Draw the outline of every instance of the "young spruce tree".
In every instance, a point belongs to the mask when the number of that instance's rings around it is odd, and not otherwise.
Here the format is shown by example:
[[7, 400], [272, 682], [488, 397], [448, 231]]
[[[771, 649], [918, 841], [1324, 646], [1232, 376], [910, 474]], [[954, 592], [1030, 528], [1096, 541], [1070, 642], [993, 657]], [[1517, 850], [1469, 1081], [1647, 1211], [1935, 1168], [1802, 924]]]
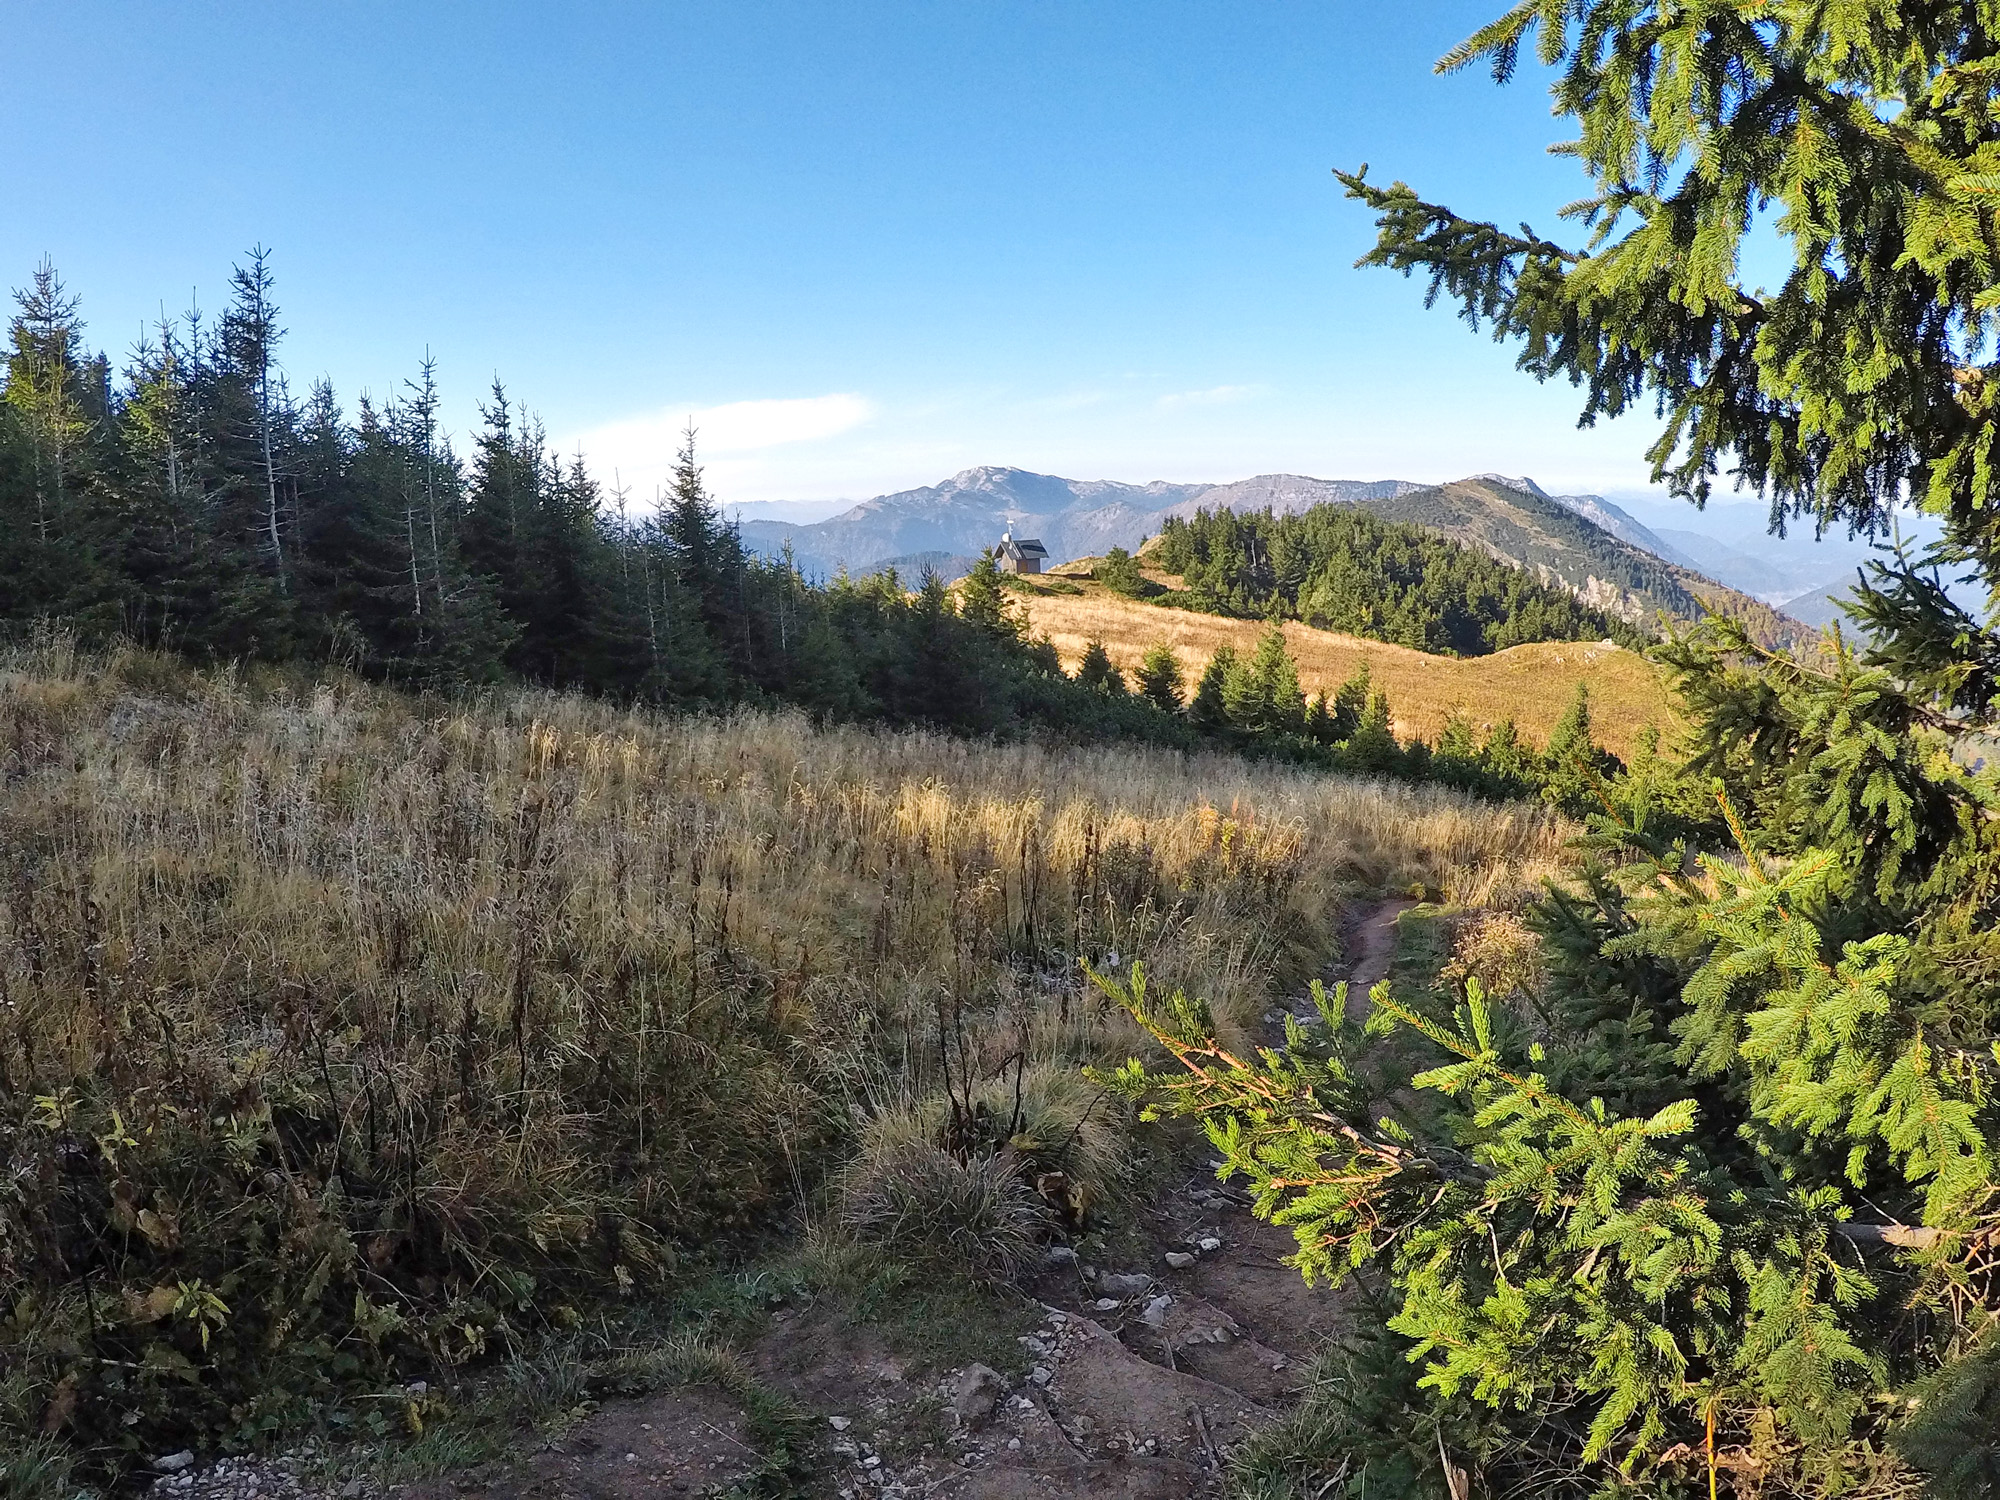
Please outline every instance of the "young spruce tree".
[[[1473, 325], [1520, 344], [1522, 370], [1579, 386], [1587, 422], [1653, 403], [1666, 420], [1651, 454], [1655, 477], [1699, 504], [1722, 471], [1768, 498], [1773, 523], [1883, 530], [1906, 501], [1938, 519], [1940, 545], [1877, 569], [1856, 610], [1865, 638], [1806, 658], [1766, 652], [1721, 620], [1662, 650], [1695, 721], [1691, 765], [1713, 779], [1735, 847], [1703, 853], [1664, 840], [1646, 816], [1596, 820], [1593, 864], [1537, 912], [1548, 974], [1535, 995], [1487, 995], [1469, 980], [1453, 999], [1376, 989], [1369, 1037], [1327, 996], [1322, 1021], [1256, 1061], [1218, 1048], [1199, 1004], [1112, 984], [1187, 1069], [1117, 1078], [1156, 1107], [1201, 1115], [1229, 1173], [1249, 1179], [1260, 1212], [1294, 1228], [1307, 1277], [1368, 1273], [1384, 1309], [1343, 1398], [1335, 1494], [1993, 1495], [2000, 1472], [2000, 780], [1983, 766], [2000, 713], [2000, 629], [1945, 593], [1943, 576], [2000, 584], [2000, 7], [1982, 3], [1524, 0], [1443, 60], [1447, 71], [1483, 61], [1502, 83], [1534, 47], [1592, 189], [1568, 210], [1573, 240], [1473, 220], [1357, 170], [1341, 181], [1378, 215], [1379, 241], [1363, 262], [1421, 275]], [[1752, 230], [1774, 232], [1792, 264], [1775, 289], [1747, 285], [1740, 269]]]

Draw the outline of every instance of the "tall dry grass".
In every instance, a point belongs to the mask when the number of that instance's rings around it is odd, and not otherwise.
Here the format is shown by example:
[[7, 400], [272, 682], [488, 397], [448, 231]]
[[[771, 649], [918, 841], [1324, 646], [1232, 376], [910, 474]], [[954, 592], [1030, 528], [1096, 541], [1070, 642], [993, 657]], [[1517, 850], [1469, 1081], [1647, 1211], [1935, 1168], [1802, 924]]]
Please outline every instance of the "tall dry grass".
[[[1686, 726], [1655, 665], [1625, 648], [1585, 642], [1540, 642], [1471, 658], [1443, 656], [1287, 621], [1282, 628], [1306, 693], [1332, 693], [1364, 665], [1389, 698], [1396, 734], [1435, 742], [1452, 712], [1462, 713], [1482, 732], [1509, 718], [1534, 743], [1544, 743], [1583, 683], [1590, 689], [1595, 737], [1621, 757], [1631, 758], [1648, 726], [1670, 743]], [[1053, 640], [1064, 663], [1073, 671], [1091, 640], [1102, 641], [1115, 665], [1132, 674], [1148, 648], [1163, 640], [1175, 651], [1187, 681], [1195, 682], [1217, 648], [1226, 643], [1244, 657], [1252, 653], [1267, 624], [1162, 607], [1126, 598], [1095, 584], [1074, 585], [1081, 593], [1042, 592], [1028, 579], [1021, 584], [1024, 611], [1030, 630]]]
[[[1064, 749], [813, 725], [793, 713], [670, 719], [528, 690], [462, 704], [414, 700], [347, 679], [195, 673], [143, 652], [88, 658], [54, 643], [0, 660], [0, 1446], [34, 1429], [66, 1433], [102, 1457], [208, 1432], [250, 1442], [355, 1381], [479, 1360], [580, 1313], [590, 1297], [670, 1275], [678, 1259], [759, 1227], [847, 1163], [858, 1141], [963, 1130], [1026, 1101], [1050, 1150], [1083, 1142], [1107, 1160], [1076, 1072], [1138, 1042], [1078, 981], [1078, 961], [1140, 961], [1240, 1022], [1327, 960], [1355, 888], [1421, 882], [1474, 904], [1552, 869], [1565, 833], [1546, 812], [1472, 804], [1442, 792], [1144, 749]], [[1075, 1164], [1103, 1190], [1116, 1168]]]

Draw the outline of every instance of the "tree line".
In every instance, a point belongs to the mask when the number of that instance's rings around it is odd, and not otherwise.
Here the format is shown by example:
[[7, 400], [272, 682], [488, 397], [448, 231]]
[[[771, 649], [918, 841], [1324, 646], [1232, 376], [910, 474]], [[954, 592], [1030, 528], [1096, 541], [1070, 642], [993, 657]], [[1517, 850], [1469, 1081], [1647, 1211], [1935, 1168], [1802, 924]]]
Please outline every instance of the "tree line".
[[913, 589], [893, 573], [813, 584], [788, 559], [760, 559], [720, 515], [688, 433], [658, 504], [636, 509], [623, 491], [607, 494], [579, 456], [559, 457], [541, 424], [496, 380], [464, 456], [441, 428], [438, 365], [427, 356], [397, 389], [344, 406], [328, 380], [295, 392], [278, 357], [283, 335], [270, 256], [259, 249], [233, 272], [224, 311], [163, 321], [139, 338], [120, 365], [87, 349], [78, 300], [45, 261], [16, 295], [0, 397], [0, 628], [59, 626], [90, 642], [121, 638], [203, 660], [320, 661], [419, 689], [449, 690], [515, 678], [667, 707], [789, 702], [827, 718], [927, 724], [965, 733], [1134, 738], [1183, 748], [1208, 743], [1417, 780], [1440, 776], [1491, 795], [1533, 795], [1549, 784], [1544, 760], [1504, 728], [1489, 748], [1398, 742], [1385, 700], [1361, 684], [1308, 703], [1279, 635], [1242, 662], [1225, 650], [1188, 692], [1154, 668], [1132, 692], [1098, 647], [1067, 675], [1052, 644], [1026, 634], [990, 555], [954, 590], [928, 574]]
[[[1537, 641], [1612, 639], [1636, 647], [1646, 642], [1630, 625], [1517, 568], [1411, 524], [1385, 521], [1358, 507], [1323, 503], [1296, 515], [1199, 511], [1191, 518], [1169, 518], [1162, 527], [1156, 559], [1159, 567], [1184, 579], [1183, 602], [1197, 610], [1246, 618], [1285, 618], [1434, 653], [1474, 656]], [[1131, 579], [1114, 565], [1113, 582]]]

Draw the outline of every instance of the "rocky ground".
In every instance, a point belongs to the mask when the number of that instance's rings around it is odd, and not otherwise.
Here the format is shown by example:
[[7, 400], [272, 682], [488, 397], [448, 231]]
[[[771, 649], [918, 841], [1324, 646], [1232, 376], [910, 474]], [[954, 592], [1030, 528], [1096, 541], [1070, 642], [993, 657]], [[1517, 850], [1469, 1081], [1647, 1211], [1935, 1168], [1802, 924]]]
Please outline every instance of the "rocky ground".
[[[1282, 1258], [1293, 1250], [1289, 1233], [1263, 1223], [1202, 1164], [1151, 1205], [1126, 1263], [1094, 1266], [1058, 1245], [1029, 1289], [1041, 1308], [1040, 1324], [1021, 1336], [1027, 1374], [1013, 1381], [982, 1363], [918, 1373], [877, 1334], [815, 1309], [780, 1310], [750, 1359], [758, 1377], [810, 1415], [818, 1436], [815, 1489], [839, 1500], [1063, 1500], [1067, 1497], [1162, 1500], [1218, 1495], [1231, 1449], [1294, 1397], [1301, 1370], [1338, 1318], [1338, 1298], [1306, 1287]], [[388, 1492], [396, 1500], [611, 1500], [724, 1494], [755, 1476], [764, 1457], [751, 1442], [741, 1404], [713, 1386], [690, 1386], [643, 1398], [608, 1402], [561, 1438], [515, 1460]], [[297, 1463], [229, 1460], [196, 1471], [190, 1456], [172, 1455], [151, 1493], [159, 1500], [388, 1500], [362, 1480], [306, 1482]], [[1371, 907], [1350, 934], [1350, 1006], [1365, 1006], [1365, 989], [1389, 971], [1402, 901]], [[1275, 1032], [1283, 1012], [1265, 1018]]]

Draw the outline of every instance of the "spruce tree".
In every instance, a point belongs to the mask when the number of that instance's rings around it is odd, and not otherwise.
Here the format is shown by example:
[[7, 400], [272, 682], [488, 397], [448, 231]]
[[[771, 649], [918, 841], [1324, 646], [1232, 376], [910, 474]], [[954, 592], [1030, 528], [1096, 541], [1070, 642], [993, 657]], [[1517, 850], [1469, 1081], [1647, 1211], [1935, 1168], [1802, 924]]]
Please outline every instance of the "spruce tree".
[[978, 629], [996, 638], [1019, 640], [1024, 626], [1009, 605], [1002, 576], [992, 549], [986, 548], [958, 588], [958, 606], [960, 615]]
[[1108, 696], [1124, 697], [1128, 689], [1123, 675], [1111, 660], [1103, 642], [1096, 638], [1088, 642], [1079, 663], [1076, 679], [1081, 685]]
[[[1865, 639], [1803, 657], [1759, 648], [1738, 623], [1717, 619], [1660, 651], [1693, 718], [1691, 768], [1713, 782], [1727, 845], [1704, 850], [1672, 838], [1644, 801], [1593, 818], [1590, 865], [1537, 909], [1548, 979], [1530, 998], [1375, 988], [1376, 1038], [1351, 1024], [1341, 995], [1262, 1060], [1222, 1052], [1198, 1003], [1112, 986], [1190, 1070], [1119, 1074], [1120, 1087], [1204, 1119], [1229, 1174], [1248, 1178], [1261, 1213], [1293, 1226], [1309, 1277], [1375, 1264], [1388, 1309], [1376, 1337], [1422, 1372], [1398, 1403], [1357, 1400], [1338, 1439], [1347, 1470], [1403, 1463], [1407, 1493], [1910, 1494], [1989, 1495], [2000, 1463], [2000, 1179], [2000, 779], [1980, 764], [2000, 696], [2000, 630], [1944, 593], [1944, 576], [2000, 583], [2000, 361], [1994, 360], [2000, 17], [1984, 5], [1738, 3], [1666, 7], [1597, 0], [1525, 0], [1445, 58], [1447, 70], [1483, 60], [1501, 82], [1534, 46], [1592, 191], [1565, 213], [1583, 230], [1574, 243], [1476, 221], [1356, 170], [1342, 181], [1379, 215], [1371, 263], [1421, 275], [1472, 324], [1519, 343], [1524, 371], [1578, 384], [1586, 423], [1651, 402], [1664, 414], [1654, 476], [1699, 504], [1723, 470], [1770, 501], [1772, 524], [1885, 528], [1906, 497], [1939, 520], [1942, 544], [1875, 569], [1857, 610]], [[1762, 226], [1791, 259], [1773, 291], [1741, 280], [1746, 238]], [[1581, 704], [1551, 754], [1571, 762], [1589, 745]], [[1481, 750], [1491, 766], [1521, 754], [1506, 724]]]
[[1368, 705], [1371, 689], [1371, 676], [1368, 662], [1364, 659], [1351, 677], [1338, 688], [1329, 712], [1331, 737], [1337, 741], [1349, 739], [1358, 728]]
[[1227, 684], [1239, 671], [1234, 647], [1225, 643], [1217, 648], [1204, 668], [1188, 707], [1188, 717], [1197, 727], [1212, 731], [1227, 727], [1230, 722], [1226, 700]]
[[1138, 693], [1164, 712], [1179, 713], [1183, 708], [1182, 696], [1184, 679], [1177, 655], [1167, 642], [1159, 641], [1149, 647], [1138, 668], [1136, 685]]
[[16, 293], [16, 311], [9, 324], [4, 380], [0, 388], [0, 446], [12, 449], [11, 482], [0, 481], [0, 611], [19, 620], [47, 614], [73, 615], [99, 595], [98, 560], [86, 497], [93, 422], [91, 364], [83, 349], [78, 299], [67, 290], [49, 259], [43, 258], [28, 287]]

